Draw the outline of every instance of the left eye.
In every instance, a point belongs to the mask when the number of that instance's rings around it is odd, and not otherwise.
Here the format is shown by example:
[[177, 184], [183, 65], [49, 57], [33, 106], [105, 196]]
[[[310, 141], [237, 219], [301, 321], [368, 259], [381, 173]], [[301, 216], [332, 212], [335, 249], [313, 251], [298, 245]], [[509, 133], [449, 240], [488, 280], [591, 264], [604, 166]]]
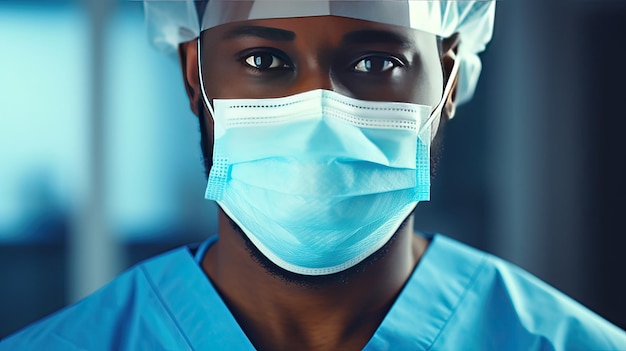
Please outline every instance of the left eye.
[[257, 53], [249, 56], [244, 59], [245, 63], [250, 66], [256, 69], [260, 70], [264, 70], [282, 68], [287, 68], [290, 66], [283, 61], [283, 60], [272, 54], [268, 53]]
[[353, 70], [358, 72], [373, 73], [378, 73], [387, 71], [401, 65], [398, 61], [390, 58], [384, 57], [373, 56], [371, 57], [367, 57], [359, 61], [353, 66]]

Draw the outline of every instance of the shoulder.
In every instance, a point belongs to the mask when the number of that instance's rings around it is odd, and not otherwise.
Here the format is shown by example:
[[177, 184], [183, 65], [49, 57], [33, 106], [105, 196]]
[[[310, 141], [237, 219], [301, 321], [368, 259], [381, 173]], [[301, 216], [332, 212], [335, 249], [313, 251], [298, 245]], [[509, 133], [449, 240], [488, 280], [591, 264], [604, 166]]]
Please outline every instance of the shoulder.
[[[507, 349], [521, 350], [538, 349], [571, 350], [619, 350], [626, 349], [626, 333], [569, 297], [522, 269], [508, 262], [445, 237], [439, 238], [443, 243], [444, 249], [452, 260], [480, 262], [475, 271], [462, 299], [450, 319], [448, 328], [456, 328], [473, 330], [471, 340], [477, 344], [484, 345], [483, 349], [494, 349], [506, 345]], [[440, 342], [445, 343], [445, 335]]]
[[35, 349], [58, 350], [129, 349], [189, 349], [185, 339], [179, 331], [175, 320], [162, 300], [158, 285], [160, 280], [167, 279], [167, 269], [171, 270], [184, 261], [193, 260], [187, 248], [183, 247], [148, 260], [133, 267], [91, 295], [31, 325], [0, 342], [0, 350], [22, 350]]

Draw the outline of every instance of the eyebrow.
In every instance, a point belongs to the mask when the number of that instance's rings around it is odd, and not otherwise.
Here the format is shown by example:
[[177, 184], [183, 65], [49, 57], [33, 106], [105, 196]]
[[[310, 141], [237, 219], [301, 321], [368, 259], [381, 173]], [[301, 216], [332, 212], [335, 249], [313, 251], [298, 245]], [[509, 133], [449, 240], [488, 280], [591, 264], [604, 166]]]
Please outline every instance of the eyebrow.
[[394, 32], [383, 30], [358, 30], [345, 34], [342, 39], [342, 44], [375, 44], [379, 43], [388, 44], [395, 44], [405, 46], [410, 46], [413, 42], [407, 37], [401, 34]]
[[224, 39], [230, 39], [249, 36], [257, 37], [270, 40], [279, 41], [293, 41], [297, 35], [294, 32], [287, 30], [275, 28], [259, 26], [246, 25], [237, 27], [229, 31], [224, 35]]

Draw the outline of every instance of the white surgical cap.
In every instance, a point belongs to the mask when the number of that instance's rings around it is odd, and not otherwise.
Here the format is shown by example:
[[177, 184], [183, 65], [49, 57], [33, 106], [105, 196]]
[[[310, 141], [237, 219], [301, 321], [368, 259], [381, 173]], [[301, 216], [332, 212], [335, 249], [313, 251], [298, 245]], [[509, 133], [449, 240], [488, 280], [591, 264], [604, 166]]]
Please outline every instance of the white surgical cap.
[[[481, 64], [478, 54], [484, 50], [492, 35], [495, 10], [495, 0], [306, 0], [210, 0], [206, 6], [203, 16], [199, 16], [194, 0], [144, 0], [145, 13], [151, 40], [157, 48], [170, 53], [176, 52], [179, 43], [195, 39], [201, 31], [221, 24], [243, 20], [330, 15], [346, 17], [407, 27], [446, 37], [458, 32], [461, 40], [456, 58], [460, 59], [460, 71], [457, 89], [457, 103], [463, 103], [472, 97], [481, 69]], [[248, 4], [235, 7], [243, 2]]]

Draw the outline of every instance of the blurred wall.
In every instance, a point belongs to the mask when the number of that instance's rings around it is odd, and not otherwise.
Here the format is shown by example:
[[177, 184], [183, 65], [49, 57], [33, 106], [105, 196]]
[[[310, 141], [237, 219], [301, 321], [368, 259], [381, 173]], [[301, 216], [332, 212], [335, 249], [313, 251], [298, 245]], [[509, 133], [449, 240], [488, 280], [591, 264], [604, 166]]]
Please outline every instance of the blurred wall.
[[215, 205], [203, 199], [205, 183], [200, 153], [197, 121], [189, 109], [176, 58], [159, 55], [147, 42], [141, 2], [92, 0], [76, 1], [29, 1], [0, 1], [0, 214], [0, 337], [82, 297], [101, 286], [131, 264], [175, 246], [200, 240], [216, 231]]
[[[216, 230], [214, 205], [203, 199], [204, 184], [196, 122], [188, 107], [177, 63], [148, 47], [141, 6], [138, 2], [86, 1], [0, 1], [0, 247], [0, 338], [92, 291], [132, 263], [183, 243], [197, 241]], [[444, 233], [509, 260], [530, 271], [622, 327], [626, 328], [626, 291], [623, 216], [626, 191], [626, 148], [621, 141], [625, 123], [620, 102], [626, 76], [621, 60], [625, 53], [620, 33], [626, 33], [626, 4], [621, 1], [498, 1], [494, 39], [482, 57], [484, 68], [474, 100], [458, 109], [456, 118], [447, 126], [445, 146], [430, 202], [418, 205], [416, 229]]]
[[626, 74], [621, 62], [626, 50], [623, 35], [626, 31], [626, 1], [525, 0], [527, 1], [498, 1], [494, 39], [482, 57], [484, 68], [474, 100], [459, 109], [457, 118], [448, 124], [446, 148], [430, 204], [422, 206], [418, 225], [432, 231], [441, 231], [520, 265], [621, 327], [626, 329], [626, 266], [624, 217], [626, 190], [626, 147], [622, 142], [626, 125], [622, 104]]

